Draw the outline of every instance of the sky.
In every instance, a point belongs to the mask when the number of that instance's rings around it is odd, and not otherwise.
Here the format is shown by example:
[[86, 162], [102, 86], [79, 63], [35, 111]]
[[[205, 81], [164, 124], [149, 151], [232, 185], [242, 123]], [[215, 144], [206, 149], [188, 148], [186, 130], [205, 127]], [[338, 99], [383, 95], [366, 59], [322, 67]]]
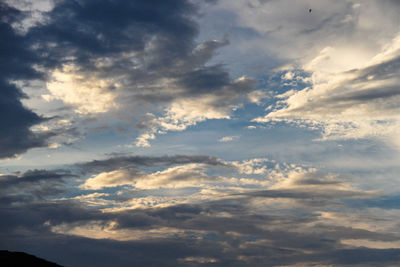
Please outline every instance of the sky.
[[0, 249], [25, 252], [65, 266], [397, 266], [400, 262], [400, 177], [400, 2], [395, 0], [131, 0], [3, 0], [0, 4]]

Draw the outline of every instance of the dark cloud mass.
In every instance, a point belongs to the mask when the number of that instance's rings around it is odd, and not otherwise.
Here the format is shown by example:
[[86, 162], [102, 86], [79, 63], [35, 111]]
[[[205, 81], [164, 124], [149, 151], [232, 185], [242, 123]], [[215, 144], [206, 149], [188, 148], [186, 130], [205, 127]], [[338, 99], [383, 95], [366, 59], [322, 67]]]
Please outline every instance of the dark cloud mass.
[[23, 14], [17, 10], [8, 6], [4, 3], [0, 3], [0, 36], [4, 41], [0, 43], [0, 121], [1, 128], [0, 135], [0, 158], [9, 157], [25, 152], [29, 148], [44, 146], [48, 135], [39, 135], [32, 132], [30, 127], [43, 121], [42, 118], [22, 105], [21, 100], [24, 96], [23, 91], [11, 82], [19, 80], [39, 78], [40, 74], [33, 69], [33, 65], [39, 62], [37, 55], [29, 50], [29, 44], [24, 37], [18, 35], [11, 26], [12, 23], [16, 22], [22, 18]]
[[[127, 53], [134, 51], [142, 51], [153, 36], [160, 39], [156, 45], [158, 49], [156, 55], [160, 57], [155, 63], [149, 65], [153, 68], [160, 68], [162, 64], [158, 63], [170, 64], [174, 60], [181, 58], [182, 54], [188, 53], [193, 38], [197, 33], [196, 25], [190, 18], [194, 11], [194, 7], [186, 1], [132, 1], [128, 3], [124, 1], [92, 1], [57, 1], [55, 7], [47, 15], [50, 21], [36, 27], [30, 31], [29, 36], [33, 42], [37, 42], [39, 46], [38, 51], [44, 54], [48, 53], [48, 59], [50, 63], [61, 64], [68, 62], [71, 57], [78, 63], [89, 67], [93, 57], [106, 56], [115, 56], [122, 52]], [[162, 53], [158, 50], [168, 50], [170, 53]]]
[[1, 195], [0, 198], [2, 202], [8, 202], [8, 203], [31, 200], [45, 199], [51, 196], [55, 196], [65, 191], [63, 187], [65, 183], [65, 179], [75, 177], [70, 171], [64, 170], [54, 170], [50, 171], [46, 170], [31, 170], [21, 174], [0, 176], [0, 191]]
[[79, 165], [83, 172], [87, 173], [100, 172], [105, 172], [115, 170], [120, 168], [139, 167], [146, 167], [169, 166], [184, 164], [196, 163], [212, 165], [217, 166], [224, 166], [228, 165], [221, 160], [215, 157], [211, 156], [197, 156], [177, 155], [175, 156], [148, 157], [142, 156], [122, 156], [112, 157], [108, 159], [100, 160], [95, 160], [90, 162], [84, 163]]

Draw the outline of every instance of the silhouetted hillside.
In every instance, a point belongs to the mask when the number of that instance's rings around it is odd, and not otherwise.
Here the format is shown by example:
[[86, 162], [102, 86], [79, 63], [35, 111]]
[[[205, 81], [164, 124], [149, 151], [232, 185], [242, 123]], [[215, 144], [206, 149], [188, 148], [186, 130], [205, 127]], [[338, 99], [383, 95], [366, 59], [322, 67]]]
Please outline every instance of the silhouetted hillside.
[[0, 266], [9, 267], [35, 266], [42, 267], [40, 266], [49, 267], [57, 267], [57, 266], [61, 267], [61, 265], [47, 261], [26, 253], [20, 252], [13, 252], [2, 250], [0, 250]]

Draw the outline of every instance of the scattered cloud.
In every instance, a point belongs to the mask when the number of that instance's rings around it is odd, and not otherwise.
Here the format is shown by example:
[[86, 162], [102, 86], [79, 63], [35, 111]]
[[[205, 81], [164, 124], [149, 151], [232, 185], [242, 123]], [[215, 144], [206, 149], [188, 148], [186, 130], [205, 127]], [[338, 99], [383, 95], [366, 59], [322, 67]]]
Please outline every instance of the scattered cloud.
[[[207, 94], [201, 95], [196, 95], [192, 98], [185, 98], [177, 100], [170, 105], [165, 111], [163, 116], [158, 118], [151, 114], [147, 115], [152, 118], [152, 119], [141, 124], [142, 127], [148, 128], [148, 130], [137, 138], [136, 146], [146, 147], [150, 146], [149, 140], [155, 139], [156, 134], [162, 134], [168, 131], [184, 131], [187, 127], [195, 125], [199, 122], [212, 119], [230, 119], [231, 113], [239, 107], [240, 97], [246, 96], [246, 92], [249, 92], [253, 85], [252, 79], [242, 77], [231, 83], [229, 82], [218, 91], [211, 91]], [[204, 80], [209, 82], [208, 78], [204, 76]], [[200, 73], [200, 77], [196, 77], [196, 79], [200, 79], [201, 75]]]
[[[66, 266], [373, 266], [377, 265], [394, 266], [400, 261], [399, 207], [397, 150], [381, 142], [400, 145], [399, 88], [400, 37], [398, 32], [400, 4], [391, 0], [340, 1], [210, 0], [205, 1], [177, 0], [132, 1], [114, 0], [6, 0], [0, 3], [0, 37], [8, 42], [0, 43], [0, 160], [0, 246], [9, 250], [23, 250]], [[153, 141], [163, 134], [162, 142]]]
[[239, 138], [239, 136], [225, 136], [221, 138], [217, 141], [222, 142], [230, 142], [235, 140]]
[[[322, 140], [337, 139], [379, 138], [385, 140], [389, 140], [396, 144], [399, 127], [398, 107], [396, 103], [398, 102], [398, 78], [397, 65], [399, 53], [399, 37], [395, 38], [380, 52], [366, 62], [361, 64], [346, 55], [345, 51], [337, 51], [332, 48], [324, 48], [319, 55], [303, 68], [310, 73], [311, 86], [290, 94], [278, 95], [277, 98], [281, 99], [276, 107], [265, 116], [254, 119], [255, 122], [264, 123], [271, 121], [284, 121], [319, 129], [322, 133]], [[338, 59], [347, 59], [355, 65], [339, 62], [334, 62]]]

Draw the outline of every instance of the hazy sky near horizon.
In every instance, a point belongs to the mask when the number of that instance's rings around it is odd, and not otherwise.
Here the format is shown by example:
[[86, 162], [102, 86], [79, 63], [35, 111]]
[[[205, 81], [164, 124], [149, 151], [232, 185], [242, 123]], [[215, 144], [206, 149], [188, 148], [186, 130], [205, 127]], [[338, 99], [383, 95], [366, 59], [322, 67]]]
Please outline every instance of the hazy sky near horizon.
[[400, 177], [400, 2], [393, 0], [151, 0], [147, 1], [99, 0], [5, 0], [0, 3], [0, 213], [0, 249], [24, 251], [66, 266], [397, 266], [400, 261]]

